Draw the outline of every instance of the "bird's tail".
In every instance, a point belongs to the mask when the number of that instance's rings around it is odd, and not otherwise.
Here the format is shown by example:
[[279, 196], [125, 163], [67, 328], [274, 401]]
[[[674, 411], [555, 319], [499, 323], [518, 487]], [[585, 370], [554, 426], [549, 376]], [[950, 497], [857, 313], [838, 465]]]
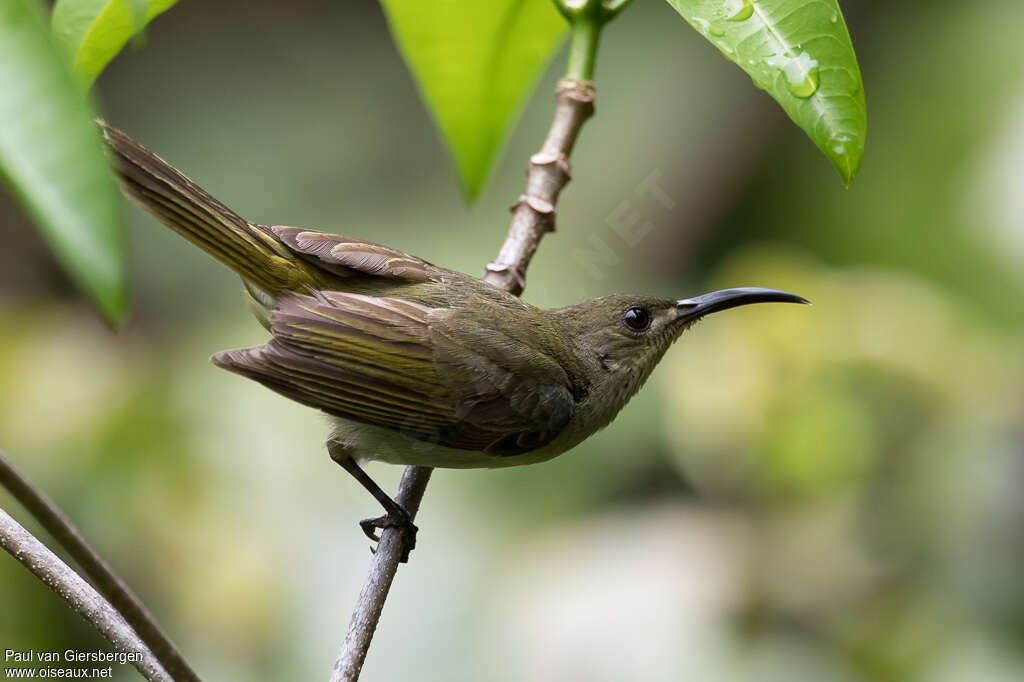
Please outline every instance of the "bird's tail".
[[222, 262], [244, 278], [271, 294], [301, 286], [308, 270], [267, 230], [248, 222], [209, 194], [162, 159], [140, 145], [120, 130], [100, 121], [110, 157], [125, 195], [166, 225]]

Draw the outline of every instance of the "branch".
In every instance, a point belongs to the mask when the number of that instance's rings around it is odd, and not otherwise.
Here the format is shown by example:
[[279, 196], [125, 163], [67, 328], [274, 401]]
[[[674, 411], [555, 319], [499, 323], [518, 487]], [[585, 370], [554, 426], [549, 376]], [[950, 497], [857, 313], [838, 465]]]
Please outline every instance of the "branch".
[[571, 178], [569, 157], [583, 123], [594, 114], [594, 87], [592, 83], [564, 77], [558, 84], [555, 115], [541, 150], [530, 158], [525, 191], [512, 207], [513, 214], [507, 237], [496, 259], [488, 265], [482, 279], [493, 285], [519, 296], [525, 287], [526, 270], [544, 234], [555, 231], [555, 209], [560, 192]]
[[[330, 682], [353, 682], [357, 681], [391, 585], [404, 552], [404, 534], [400, 529], [388, 528], [383, 530], [368, 578], [360, 594], [340, 653], [332, 670]], [[405, 508], [414, 520], [433, 469], [426, 467], [408, 466], [403, 473], [396, 501]]]
[[155, 682], [174, 682], [150, 650], [109, 602], [37, 539], [0, 508], [0, 544], [12, 556], [68, 603], [70, 607], [90, 623], [120, 652], [128, 653], [133, 660], [129, 661], [145, 679]]
[[87, 542], [73, 524], [48, 496], [23, 476], [0, 451], [0, 483], [46, 530], [94, 582], [99, 592], [138, 635], [171, 678], [179, 682], [199, 682], [199, 678], [138, 598], [124, 582]]
[[[555, 115], [541, 150], [530, 157], [525, 190], [511, 209], [513, 214], [506, 239], [494, 261], [487, 265], [482, 279], [519, 297], [525, 287], [526, 270], [544, 234], [555, 230], [555, 209], [560, 192], [570, 179], [569, 157], [583, 124], [593, 115], [595, 90], [591, 81], [600, 29], [628, 4], [631, 0], [576, 0], [571, 7], [566, 0], [555, 0], [557, 5], [572, 26], [567, 75], [557, 83]], [[404, 536], [400, 529], [388, 528], [383, 531], [368, 577], [353, 612], [348, 631], [332, 671], [330, 682], [357, 682], [364, 661], [404, 549]], [[433, 469], [409, 466], [404, 471], [396, 501], [408, 510], [414, 519]]]

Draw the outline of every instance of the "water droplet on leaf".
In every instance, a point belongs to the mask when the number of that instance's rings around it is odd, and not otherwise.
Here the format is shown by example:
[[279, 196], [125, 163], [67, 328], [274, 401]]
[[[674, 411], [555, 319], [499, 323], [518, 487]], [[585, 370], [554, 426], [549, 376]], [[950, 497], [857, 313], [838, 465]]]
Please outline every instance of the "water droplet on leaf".
[[818, 90], [819, 84], [819, 73], [817, 67], [807, 74], [801, 82], [797, 83], [789, 82], [789, 90], [798, 97], [803, 98], [809, 98]]
[[752, 0], [742, 0], [742, 6], [727, 20], [735, 22], [743, 21], [751, 17], [754, 11], [754, 8]]
[[792, 94], [801, 98], [807, 98], [813, 95], [818, 89], [820, 81], [818, 63], [807, 52], [802, 52], [794, 57], [783, 55], [775, 55], [764, 59], [767, 65], [780, 69], [785, 76], [787, 87]]

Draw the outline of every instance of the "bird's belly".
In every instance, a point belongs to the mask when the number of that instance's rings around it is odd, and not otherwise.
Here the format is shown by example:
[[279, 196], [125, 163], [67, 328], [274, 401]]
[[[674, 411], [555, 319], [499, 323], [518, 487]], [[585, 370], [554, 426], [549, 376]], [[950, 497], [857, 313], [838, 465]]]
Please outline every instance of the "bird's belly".
[[335, 417], [331, 417], [335, 427], [331, 438], [347, 446], [358, 462], [379, 461], [393, 464], [443, 468], [496, 468], [538, 463], [552, 458], [569, 448], [559, 446], [560, 438], [540, 448], [519, 455], [501, 456], [477, 451], [451, 448], [411, 438], [394, 430]]

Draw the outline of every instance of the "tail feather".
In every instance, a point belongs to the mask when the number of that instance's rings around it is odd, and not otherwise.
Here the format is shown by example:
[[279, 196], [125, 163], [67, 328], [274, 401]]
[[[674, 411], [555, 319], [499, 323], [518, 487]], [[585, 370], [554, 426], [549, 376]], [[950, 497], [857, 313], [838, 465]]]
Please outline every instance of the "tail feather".
[[303, 284], [306, 267], [268, 231], [247, 221], [205, 191], [158, 156], [147, 150], [121, 131], [100, 121], [111, 159], [125, 194], [167, 226], [212, 255], [244, 278], [272, 294]]

